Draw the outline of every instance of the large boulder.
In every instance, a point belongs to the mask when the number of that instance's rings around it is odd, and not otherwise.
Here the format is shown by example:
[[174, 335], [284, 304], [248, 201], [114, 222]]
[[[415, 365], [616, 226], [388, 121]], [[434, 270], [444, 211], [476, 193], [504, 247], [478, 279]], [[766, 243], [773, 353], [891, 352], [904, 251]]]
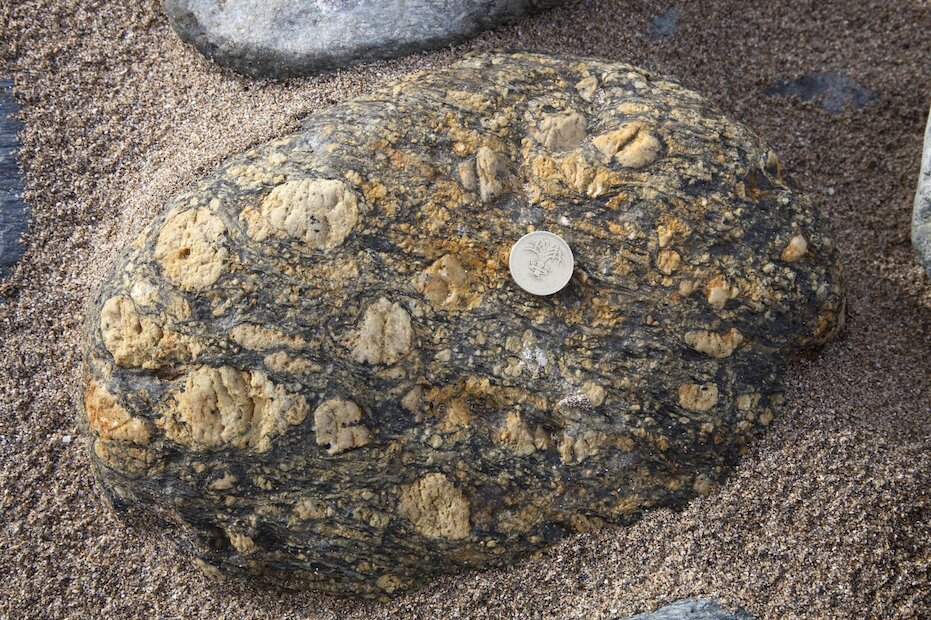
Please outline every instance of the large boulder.
[[919, 261], [923, 266], [929, 277], [931, 277], [931, 113], [927, 123], [918, 186], [914, 202], [911, 235], [914, 248]]
[[[98, 481], [116, 508], [166, 525], [207, 572], [352, 595], [398, 592], [439, 573], [503, 564], [572, 532], [633, 521], [645, 511], [709, 493], [778, 411], [785, 361], [832, 338], [844, 322], [844, 292], [838, 253], [821, 215], [784, 174], [778, 158], [749, 129], [729, 121], [704, 98], [664, 78], [633, 67], [574, 57], [492, 54], [477, 56], [324, 110], [306, 119], [300, 130], [239, 155], [174, 199], [123, 253], [88, 312], [84, 408]], [[534, 297], [513, 283], [507, 268], [510, 244], [534, 228], [557, 233], [572, 246], [576, 271], [567, 287], [553, 296]]]
[[178, 35], [217, 63], [247, 75], [280, 78], [304, 75], [378, 59], [390, 58], [441, 47], [473, 37], [483, 31], [545, 8], [561, 4], [564, 0], [262, 0], [161, 0], [164, 10]]

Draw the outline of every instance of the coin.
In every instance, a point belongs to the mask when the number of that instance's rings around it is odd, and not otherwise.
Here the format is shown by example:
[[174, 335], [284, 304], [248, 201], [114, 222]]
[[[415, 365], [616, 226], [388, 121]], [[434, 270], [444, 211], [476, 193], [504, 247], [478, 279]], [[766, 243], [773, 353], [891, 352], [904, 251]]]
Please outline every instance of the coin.
[[574, 257], [568, 244], [559, 236], [545, 231], [535, 231], [522, 236], [511, 248], [509, 259], [509, 269], [513, 279], [523, 290], [535, 295], [544, 296], [553, 294], [564, 288], [571, 278], [574, 267]]

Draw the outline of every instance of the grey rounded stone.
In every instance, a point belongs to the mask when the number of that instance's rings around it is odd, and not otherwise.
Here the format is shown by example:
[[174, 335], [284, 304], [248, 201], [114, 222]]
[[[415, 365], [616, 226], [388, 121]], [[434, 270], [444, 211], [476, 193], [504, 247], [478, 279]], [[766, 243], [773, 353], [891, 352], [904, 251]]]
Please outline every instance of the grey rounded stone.
[[673, 37], [678, 31], [678, 11], [676, 7], [670, 7], [666, 12], [661, 15], [656, 16], [649, 24], [649, 33], [652, 38], [657, 39], [667, 39]]
[[921, 170], [913, 209], [912, 228], [912, 241], [919, 261], [931, 278], [931, 114], [929, 114], [929, 120], [926, 128]]
[[716, 601], [706, 599], [691, 598], [678, 601], [653, 612], [640, 614], [631, 617], [626, 620], [754, 620], [754, 616], [742, 610], [730, 612], [722, 608]]
[[765, 91], [765, 95], [786, 98], [796, 97], [803, 101], [819, 100], [822, 108], [831, 114], [839, 114], [849, 106], [855, 109], [861, 109], [877, 101], [877, 95], [862, 84], [848, 75], [845, 71], [825, 71], [804, 75], [796, 79], [776, 82]]
[[305, 75], [367, 61], [401, 56], [414, 52], [437, 48], [466, 39], [531, 12], [561, 4], [564, 0], [263, 0], [162, 0], [163, 7], [173, 27], [181, 37], [215, 62], [246, 75], [281, 78]]

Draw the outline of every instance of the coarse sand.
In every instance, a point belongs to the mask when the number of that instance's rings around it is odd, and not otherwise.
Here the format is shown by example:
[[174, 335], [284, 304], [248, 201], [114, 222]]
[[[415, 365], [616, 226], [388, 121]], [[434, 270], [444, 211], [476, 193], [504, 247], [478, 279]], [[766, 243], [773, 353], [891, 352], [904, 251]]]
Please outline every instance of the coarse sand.
[[[0, 289], [0, 612], [2, 618], [614, 618], [649, 610], [685, 596], [713, 597], [766, 618], [931, 618], [931, 377], [931, 287], [914, 259], [909, 241], [909, 221], [931, 91], [931, 5], [925, 0], [793, 0], [761, 2], [742, 0], [580, 0], [452, 49], [285, 83], [245, 79], [215, 67], [177, 39], [153, 0], [0, 0], [0, 73], [14, 78], [24, 124], [22, 160], [34, 220], [25, 239], [27, 253]], [[845, 335], [813, 358], [795, 364], [788, 375], [786, 405], [770, 429], [717, 494], [694, 501], [681, 511], [655, 510], [632, 527], [574, 536], [510, 568], [446, 578], [386, 603], [266, 590], [208, 580], [158, 532], [128, 529], [96, 495], [85, 442], [79, 435], [73, 397], [80, 382], [80, 336], [86, 300], [121, 247], [150, 221], [170, 196], [240, 150], [295, 128], [300, 117], [414, 70], [446, 65], [470, 49], [528, 49], [602, 56], [666, 73], [708, 96], [731, 117], [752, 127], [781, 154], [787, 169], [832, 219], [849, 278], [849, 322]], [[820, 102], [764, 95], [771, 84], [822, 71], [840, 71], [876, 94], [870, 103], [831, 114]], [[653, 31], [668, 38], [651, 38], [649, 22], [662, 14], [676, 23]]]

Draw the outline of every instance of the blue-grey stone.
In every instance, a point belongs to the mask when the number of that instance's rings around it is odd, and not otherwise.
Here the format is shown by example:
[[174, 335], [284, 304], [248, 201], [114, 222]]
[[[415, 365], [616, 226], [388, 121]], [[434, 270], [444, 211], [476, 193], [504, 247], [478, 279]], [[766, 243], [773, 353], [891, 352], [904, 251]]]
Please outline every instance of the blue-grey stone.
[[929, 277], [931, 277], [931, 113], [926, 128], [920, 176], [913, 209], [912, 230], [912, 241], [919, 261], [923, 266]]
[[12, 95], [13, 81], [0, 78], [0, 278], [4, 278], [21, 255], [23, 250], [19, 239], [27, 228], [28, 208], [22, 198], [23, 188], [21, 173], [16, 157], [20, 145], [17, 136], [21, 126], [17, 115], [18, 109]]
[[675, 35], [678, 30], [678, 12], [675, 7], [671, 7], [664, 13], [654, 18], [649, 25], [649, 33], [651, 37], [659, 39], [669, 38]]
[[731, 612], [724, 609], [715, 601], [706, 599], [691, 598], [678, 601], [654, 612], [638, 614], [627, 620], [755, 620], [754, 616], [742, 610]]
[[763, 93], [768, 96], [797, 97], [804, 101], [810, 101], [820, 97], [822, 107], [827, 111], [833, 114], [840, 113], [848, 104], [858, 109], [862, 108], [876, 100], [876, 94], [862, 85], [842, 71], [826, 71], [806, 75], [793, 80], [776, 82]]
[[470, 38], [483, 31], [514, 20], [526, 14], [561, 4], [564, 0], [262, 0], [162, 0], [163, 8], [176, 32], [209, 58], [222, 65], [247, 75], [280, 78], [305, 75], [367, 61], [400, 56], [419, 51], [438, 48]]

